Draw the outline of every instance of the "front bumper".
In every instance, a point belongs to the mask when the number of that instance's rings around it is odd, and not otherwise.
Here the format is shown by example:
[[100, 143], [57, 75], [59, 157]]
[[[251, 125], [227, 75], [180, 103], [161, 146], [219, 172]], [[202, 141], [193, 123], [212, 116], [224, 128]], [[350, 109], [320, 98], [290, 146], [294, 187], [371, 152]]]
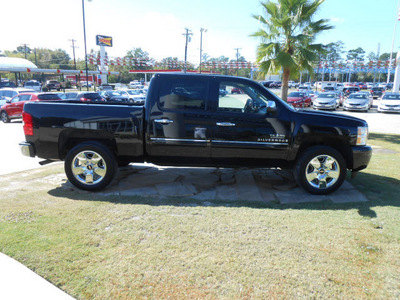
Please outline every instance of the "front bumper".
[[368, 105], [344, 105], [343, 108], [344, 110], [353, 111], [363, 111], [368, 110]]
[[393, 113], [398, 112], [396, 113], [400, 112], [400, 106], [393, 106], [382, 105], [378, 106], [378, 112], [395, 112]]
[[321, 109], [332, 110], [336, 109], [336, 102], [335, 104], [325, 103], [320, 103], [314, 102], [313, 107], [315, 109]]
[[36, 155], [36, 150], [33, 144], [28, 142], [24, 142], [26, 141], [19, 143], [20, 150], [22, 154], [22, 155], [30, 157], [35, 157]]
[[358, 171], [366, 168], [368, 165], [371, 159], [372, 155], [372, 148], [369, 146], [354, 146], [352, 147], [353, 159], [353, 164], [351, 168], [348, 168], [354, 171]]

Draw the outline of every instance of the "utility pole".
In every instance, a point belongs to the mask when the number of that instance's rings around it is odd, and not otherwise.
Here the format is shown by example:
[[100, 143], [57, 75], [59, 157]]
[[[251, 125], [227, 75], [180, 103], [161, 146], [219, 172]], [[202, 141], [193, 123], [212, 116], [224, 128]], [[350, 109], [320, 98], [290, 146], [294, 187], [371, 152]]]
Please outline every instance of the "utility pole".
[[[75, 45], [76, 40], [72, 39], [70, 39], [68, 40], [72, 42], [72, 46], [71, 46], [73, 50], [74, 66], [75, 71], [77, 69], [76, 66], [75, 48], [80, 48]], [[78, 75], [75, 75], [75, 81], [77, 87], [78, 85]], [[80, 78], [80, 75], [79, 76]]]
[[200, 43], [200, 58], [199, 71], [201, 75], [202, 56], [202, 40], [203, 32], [207, 32], [207, 29], [201, 28], [200, 30], [201, 34]]
[[29, 45], [25, 43], [26, 44], [22, 44], [22, 45], [24, 48], [24, 58], [27, 59], [27, 46], [29, 46]]
[[239, 55], [239, 50], [241, 50], [241, 48], [236, 48], [233, 50], [236, 50], [237, 66], [237, 76], [240, 76], [238, 75], [239, 67], [239, 57], [240, 53]]
[[73, 50], [74, 66], [75, 71], [76, 69], [76, 61], [75, 52], [75, 48], [79, 48], [79, 47], [75, 45], [76, 40], [72, 39], [69, 39], [69, 42], [70, 40], [72, 44], [71, 46]]
[[185, 36], [185, 52], [184, 69], [184, 73], [186, 73], [187, 69], [187, 50], [188, 42], [192, 41], [191, 40], [190, 36], [194, 35], [193, 34], [190, 29], [186, 28], [185, 29], [185, 33], [182, 34]]

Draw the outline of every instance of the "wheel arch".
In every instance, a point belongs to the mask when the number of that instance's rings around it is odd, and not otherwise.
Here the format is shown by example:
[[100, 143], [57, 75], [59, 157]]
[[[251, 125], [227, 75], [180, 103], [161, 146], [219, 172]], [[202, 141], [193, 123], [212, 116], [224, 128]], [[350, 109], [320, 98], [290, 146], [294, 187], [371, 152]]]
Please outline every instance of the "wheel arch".
[[117, 147], [115, 138], [110, 134], [96, 131], [96, 136], [93, 135], [93, 131], [81, 130], [67, 130], [60, 133], [58, 142], [59, 156], [61, 160], [64, 160], [70, 150], [76, 146], [82, 143], [97, 143], [105, 146], [117, 157]]
[[343, 157], [346, 163], [346, 166], [353, 166], [351, 145], [347, 141], [340, 138], [335, 138], [335, 137], [327, 139], [328, 138], [319, 138], [311, 137], [304, 140], [299, 147], [295, 159], [296, 162], [300, 156], [308, 149], [315, 146], [327, 146], [332, 148], [338, 151]]

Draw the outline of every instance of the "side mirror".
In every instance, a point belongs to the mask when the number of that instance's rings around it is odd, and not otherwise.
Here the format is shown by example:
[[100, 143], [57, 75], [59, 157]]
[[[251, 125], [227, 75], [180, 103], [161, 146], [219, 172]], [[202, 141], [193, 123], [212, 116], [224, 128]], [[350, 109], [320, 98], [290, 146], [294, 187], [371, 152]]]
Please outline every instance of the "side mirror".
[[275, 101], [268, 101], [267, 112], [270, 113], [275, 112], [276, 110], [276, 105]]
[[11, 103], [11, 100], [6, 100], [6, 103]]

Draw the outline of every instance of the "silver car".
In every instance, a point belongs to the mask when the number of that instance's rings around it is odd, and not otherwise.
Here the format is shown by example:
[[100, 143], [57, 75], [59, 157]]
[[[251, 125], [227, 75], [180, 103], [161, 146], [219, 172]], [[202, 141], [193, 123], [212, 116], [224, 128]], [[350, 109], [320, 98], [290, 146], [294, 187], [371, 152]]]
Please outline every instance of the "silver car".
[[336, 93], [334, 92], [323, 92], [315, 99], [313, 101], [313, 108], [315, 109], [332, 110], [336, 110], [336, 108], [338, 108], [340, 103]]
[[353, 93], [348, 96], [348, 98], [344, 101], [343, 106], [343, 110], [346, 111], [361, 111], [368, 112], [369, 108], [370, 108], [371, 104], [369, 97], [364, 93]]

